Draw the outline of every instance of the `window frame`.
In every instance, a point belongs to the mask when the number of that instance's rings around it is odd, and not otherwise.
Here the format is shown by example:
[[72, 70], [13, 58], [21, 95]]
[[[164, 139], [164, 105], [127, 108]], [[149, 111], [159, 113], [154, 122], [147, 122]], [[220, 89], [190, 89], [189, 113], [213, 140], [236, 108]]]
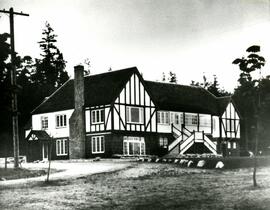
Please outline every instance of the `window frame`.
[[[48, 128], [48, 124], [49, 126], [48, 121], [48, 116], [41, 116], [41, 130], [47, 130]], [[43, 126], [46, 125], [45, 127]]]
[[231, 142], [228, 142], [227, 144], [227, 148], [230, 149], [231, 149]]
[[168, 148], [168, 138], [166, 137], [160, 136], [159, 139], [159, 146], [163, 148]]
[[[185, 125], [190, 126], [197, 126], [199, 121], [198, 116], [197, 114], [187, 113], [185, 113]], [[197, 122], [194, 122], [195, 121]]]
[[[67, 156], [68, 154], [68, 142], [67, 144], [68, 139], [56, 139], [56, 156]], [[58, 147], [59, 145], [59, 149], [58, 151]]]
[[[130, 106], [126, 106], [126, 122], [130, 124], [144, 124], [144, 108], [142, 107]], [[138, 109], [139, 111], [139, 121], [137, 122], [130, 121], [132, 120], [131, 108], [132, 109]]]
[[[101, 124], [105, 122], [105, 109], [94, 109], [96, 110], [91, 110], [91, 124], [95, 125], [96, 124]], [[103, 116], [102, 114], [103, 111]]]
[[[65, 114], [57, 114], [56, 117], [56, 128], [63, 128], [67, 127], [67, 115]], [[62, 120], [62, 124], [61, 122]]]
[[158, 117], [157, 119], [157, 123], [163, 125], [169, 125], [170, 123], [170, 113], [167, 111], [158, 111], [157, 113]]
[[91, 139], [91, 150], [92, 154], [100, 154], [105, 153], [105, 137], [103, 136], [92, 136]]
[[[123, 139], [123, 155], [131, 156], [135, 156], [139, 154], [134, 154], [134, 144], [139, 144], [140, 149], [140, 153], [139, 156], [147, 155], [146, 154], [146, 146], [144, 137], [132, 136], [124, 136]], [[130, 144], [129, 146], [130, 142], [132, 145], [133, 154], [130, 154]], [[126, 145], [126, 149], [125, 151], [125, 147]]]
[[209, 115], [199, 114], [199, 123], [200, 127], [209, 127], [207, 128], [211, 127], [211, 115]]

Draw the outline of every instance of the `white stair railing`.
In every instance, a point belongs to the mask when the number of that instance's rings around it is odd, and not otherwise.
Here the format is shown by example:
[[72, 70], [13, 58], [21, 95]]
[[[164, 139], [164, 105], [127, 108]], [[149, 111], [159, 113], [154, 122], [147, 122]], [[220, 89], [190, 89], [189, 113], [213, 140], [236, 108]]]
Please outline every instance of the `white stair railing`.
[[182, 141], [182, 135], [180, 136], [175, 140], [168, 146], [168, 151], [170, 151], [178, 144]]
[[184, 152], [190, 148], [194, 143], [194, 133], [192, 133], [189, 137], [180, 144], [180, 154], [184, 154]]
[[211, 150], [212, 153], [217, 154], [217, 145], [205, 135], [204, 136], [204, 145], [210, 150]]

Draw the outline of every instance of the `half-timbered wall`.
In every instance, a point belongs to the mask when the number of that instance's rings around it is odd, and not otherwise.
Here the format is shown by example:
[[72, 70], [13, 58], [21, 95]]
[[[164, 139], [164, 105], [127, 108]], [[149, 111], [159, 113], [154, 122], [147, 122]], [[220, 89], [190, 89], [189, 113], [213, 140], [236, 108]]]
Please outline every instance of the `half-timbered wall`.
[[[145, 89], [137, 74], [133, 74], [123, 89], [120, 94], [116, 99], [113, 105], [113, 114], [112, 125], [115, 130], [136, 131], [143, 132], [156, 132], [157, 130], [156, 113], [156, 109], [148, 93]], [[138, 113], [138, 119], [132, 119], [131, 113], [133, 114]]]
[[[35, 130], [44, 130], [51, 136], [55, 138], [65, 137], [69, 137], [69, 119], [73, 111], [74, 110], [64, 110], [66, 111], [50, 112], [51, 113], [38, 114], [32, 115], [32, 129]], [[46, 128], [42, 128], [42, 118], [47, 118], [48, 124], [47, 122], [48, 127], [45, 129]], [[57, 126], [57, 123], [58, 125], [61, 117], [61, 125], [62, 126]], [[62, 117], [64, 115], [67, 117]], [[57, 119], [58, 120], [58, 124], [57, 121]], [[63, 122], [64, 120], [65, 122], [65, 123]], [[58, 119], [57, 118], [58, 115]]]
[[221, 137], [226, 138], [240, 138], [240, 119], [238, 114], [233, 104], [231, 103], [230, 102], [227, 106], [225, 111], [222, 116], [221, 121]]
[[92, 132], [101, 132], [107, 130], [111, 130], [111, 106], [109, 105], [104, 105], [100, 106], [96, 106], [88, 108], [86, 108], [85, 113], [85, 123], [86, 131], [87, 133]]
[[[86, 132], [89, 133], [101, 132], [113, 130], [126, 131], [151, 132], [157, 132], [156, 109], [149, 95], [145, 89], [137, 74], [133, 74], [130, 79], [123, 88], [120, 94], [116, 99], [114, 103], [107, 105], [98, 106], [86, 108], [85, 114]], [[101, 112], [105, 114], [100, 115]], [[138, 118], [135, 117], [138, 115]]]

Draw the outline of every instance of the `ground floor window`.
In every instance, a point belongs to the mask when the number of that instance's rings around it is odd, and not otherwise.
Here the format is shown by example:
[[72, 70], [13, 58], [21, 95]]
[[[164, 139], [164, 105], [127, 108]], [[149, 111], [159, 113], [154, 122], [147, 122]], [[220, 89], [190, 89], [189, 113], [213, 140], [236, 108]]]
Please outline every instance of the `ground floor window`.
[[228, 142], [228, 149], [236, 149], [237, 147], [237, 146], [236, 142]]
[[166, 137], [159, 137], [159, 146], [165, 148], [169, 147], [168, 146], [168, 138]]
[[96, 136], [91, 138], [92, 152], [93, 154], [98, 153], [104, 153], [105, 151], [105, 143], [104, 136]]
[[56, 142], [56, 155], [59, 156], [67, 155], [68, 153], [68, 144], [67, 139], [57, 139]]
[[138, 137], [124, 136], [123, 145], [123, 154], [126, 155], [145, 155], [145, 144], [144, 137]]

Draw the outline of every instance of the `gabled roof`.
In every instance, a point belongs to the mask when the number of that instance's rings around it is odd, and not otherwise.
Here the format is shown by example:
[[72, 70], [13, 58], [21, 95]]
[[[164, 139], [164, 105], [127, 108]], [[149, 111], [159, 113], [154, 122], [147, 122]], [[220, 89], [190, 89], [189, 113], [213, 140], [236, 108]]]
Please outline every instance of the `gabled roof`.
[[218, 103], [219, 113], [222, 115], [225, 111], [227, 106], [232, 100], [231, 96], [227, 96], [223, 97], [218, 97], [217, 99]]
[[[141, 80], [154, 103], [160, 110], [177, 111], [210, 114], [220, 116], [225, 110], [227, 105], [232, 99], [230, 96], [217, 98], [208, 91], [200, 87], [188, 86], [168, 83]], [[110, 104], [114, 101], [130, 78], [132, 74], [136, 73], [141, 78], [137, 68], [135, 67], [114, 71], [85, 77], [84, 83], [85, 89], [85, 107]], [[32, 114], [36, 114], [66, 110], [74, 108], [74, 79], [69, 80], [61, 87], [50, 96], [33, 111]]]
[[201, 113], [219, 115], [219, 110], [217, 100], [217, 98], [208, 91], [200, 87], [188, 86], [168, 83], [148, 81], [144, 81], [153, 98], [153, 100], [161, 110], [180, 111], [186, 112]]
[[[85, 107], [100, 105], [104, 105], [112, 103], [129, 79], [133, 73], [139, 73], [136, 67], [129, 68], [100, 74], [85, 77], [84, 83], [85, 89]], [[32, 114], [44, 113], [65, 110], [74, 108], [74, 80], [72, 79], [68, 81], [41, 104], [34, 110], [33, 109]]]
[[27, 135], [26, 139], [29, 140], [29, 139], [34, 140], [50, 140], [51, 138], [46, 131], [42, 130], [31, 130], [29, 134]]
[[226, 109], [228, 104], [231, 102], [233, 105], [239, 117], [241, 118], [241, 114], [238, 109], [234, 101], [232, 96], [226, 96], [224, 97], [219, 97], [217, 98], [219, 106], [220, 114], [221, 116], [225, 111]]

